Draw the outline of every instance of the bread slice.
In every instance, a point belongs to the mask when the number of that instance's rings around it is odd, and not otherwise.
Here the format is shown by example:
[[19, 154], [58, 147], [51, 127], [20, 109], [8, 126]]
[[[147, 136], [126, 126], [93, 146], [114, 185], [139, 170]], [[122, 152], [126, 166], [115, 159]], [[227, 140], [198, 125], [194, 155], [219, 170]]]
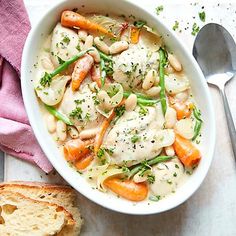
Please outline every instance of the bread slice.
[[55, 235], [63, 229], [67, 225], [71, 225], [75, 224], [75, 223], [70, 213], [66, 211], [63, 207], [50, 203], [31, 199], [19, 193], [4, 190], [0, 190], [0, 235], [9, 236], [28, 236], [32, 235], [37, 236], [42, 236]]
[[76, 223], [72, 226], [69, 225], [63, 228], [59, 234], [58, 232], [58, 236], [79, 236], [80, 232], [83, 221], [79, 211], [77, 206], [76, 208], [76, 196], [75, 192], [71, 187], [67, 186], [55, 185], [37, 182], [23, 182], [13, 181], [15, 182], [0, 183], [0, 189], [16, 192], [20, 193], [27, 197], [37, 200], [44, 201], [62, 206], [69, 212], [71, 213]]

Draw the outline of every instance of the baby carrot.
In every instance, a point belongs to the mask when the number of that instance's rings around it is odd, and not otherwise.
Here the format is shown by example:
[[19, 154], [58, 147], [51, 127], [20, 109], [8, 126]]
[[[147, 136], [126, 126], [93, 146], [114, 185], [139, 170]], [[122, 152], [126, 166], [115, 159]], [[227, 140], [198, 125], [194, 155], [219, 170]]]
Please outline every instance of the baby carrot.
[[88, 167], [93, 160], [94, 159], [94, 155], [92, 154], [90, 154], [81, 159], [75, 162], [75, 166], [78, 170], [82, 170]]
[[61, 16], [61, 22], [62, 26], [69, 27], [78, 27], [82, 29], [88, 30], [97, 31], [101, 33], [105, 34], [111, 37], [115, 37], [115, 35], [111, 32], [100, 25], [91, 21], [87, 19], [83, 16], [75, 12], [67, 10], [68, 11], [64, 11]]
[[133, 27], [131, 27], [130, 35], [130, 39], [132, 44], [137, 44], [138, 43], [140, 34], [141, 28]]
[[72, 90], [74, 91], [78, 90], [81, 84], [86, 77], [88, 73], [92, 67], [92, 66], [94, 62], [93, 57], [89, 55], [85, 55], [76, 62], [73, 73], [72, 74]]
[[184, 165], [186, 167], [192, 168], [198, 164], [201, 158], [201, 154], [199, 150], [193, 145], [191, 141], [181, 137], [180, 135], [176, 134], [176, 136], [175, 141], [173, 145], [175, 152], [180, 160]]
[[104, 181], [104, 185], [112, 191], [122, 197], [129, 200], [134, 201], [140, 201], [144, 200], [147, 196], [148, 192], [148, 188], [146, 183], [142, 182], [143, 183], [135, 183], [134, 181], [126, 179], [127, 180], [123, 180], [117, 177], [112, 177], [114, 178], [109, 178]]

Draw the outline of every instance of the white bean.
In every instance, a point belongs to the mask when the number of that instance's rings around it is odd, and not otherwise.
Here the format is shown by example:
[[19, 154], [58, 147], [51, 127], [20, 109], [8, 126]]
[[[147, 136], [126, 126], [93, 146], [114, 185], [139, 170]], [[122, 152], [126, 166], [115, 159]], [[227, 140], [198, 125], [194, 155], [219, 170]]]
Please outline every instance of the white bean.
[[78, 30], [78, 36], [81, 40], [85, 42], [86, 38], [87, 38], [88, 34], [85, 30]]
[[160, 77], [157, 75], [155, 78], [155, 85], [157, 86], [158, 85], [160, 81]]
[[177, 71], [178, 71], [178, 72], [182, 70], [182, 66], [178, 59], [176, 58], [177, 57], [171, 54], [168, 54], [168, 59], [170, 63], [171, 66]]
[[175, 151], [173, 147], [174, 146], [167, 146], [169, 147], [165, 147], [165, 149], [166, 155], [170, 156], [174, 156], [175, 155]]
[[105, 109], [110, 110], [114, 107], [112, 107], [112, 102], [109, 96], [106, 91], [102, 90], [98, 92], [97, 96], [98, 98], [101, 102], [101, 104], [99, 105], [104, 106]]
[[67, 133], [66, 130], [67, 132], [67, 127], [65, 123], [63, 121], [59, 120], [58, 120], [56, 125], [56, 129], [57, 135], [60, 141], [65, 141], [67, 137]]
[[95, 37], [94, 40], [95, 45], [99, 48], [97, 49], [99, 49], [106, 54], [109, 54], [109, 48], [106, 43], [99, 38], [100, 37]]
[[149, 96], [154, 97], [158, 95], [159, 95], [161, 88], [160, 86], [155, 86], [151, 88], [150, 89], [145, 91], [145, 93]]
[[68, 132], [72, 139], [75, 139], [79, 137], [79, 135], [78, 130], [74, 127], [70, 126], [69, 128], [68, 126]]
[[45, 68], [43, 69], [49, 70], [53, 70], [54, 68], [54, 67], [50, 59], [51, 58], [45, 57], [44, 56], [41, 60], [42, 66]]
[[171, 74], [175, 72], [172, 66], [168, 65], [167, 68], [166, 66], [164, 70], [166, 74]]
[[46, 120], [47, 128], [50, 133], [54, 133], [56, 130], [56, 121], [54, 116], [50, 114], [48, 116], [47, 114]]
[[83, 46], [83, 49], [86, 50], [92, 47], [93, 45], [93, 36], [92, 35], [88, 35], [85, 40], [85, 42]]
[[95, 128], [91, 129], [86, 129], [81, 131], [79, 135], [79, 138], [82, 139], [89, 139], [95, 137], [98, 132], [98, 128]]
[[155, 82], [156, 77], [157, 73], [156, 70], [152, 69], [148, 71], [147, 75], [146, 75], [142, 85], [142, 88], [145, 90], [147, 90], [151, 88]]
[[177, 115], [176, 110], [170, 107], [168, 107], [166, 111], [165, 118], [165, 127], [169, 129], [172, 128], [173, 128], [177, 121]]
[[134, 94], [133, 94], [129, 95], [129, 96], [125, 102], [125, 108], [127, 111], [131, 111], [134, 110], [137, 104], [137, 96]]
[[182, 119], [178, 121], [175, 125], [175, 130], [178, 134], [187, 139], [191, 139], [194, 135], [194, 126], [193, 121], [189, 118], [185, 118], [187, 119]]
[[128, 49], [129, 45], [127, 41], [120, 41], [113, 43], [109, 48], [110, 54], [114, 54], [121, 53], [123, 51]]
[[92, 50], [87, 53], [90, 54], [93, 58], [96, 63], [99, 63], [100, 61], [100, 55], [98, 51], [95, 47], [91, 47]]

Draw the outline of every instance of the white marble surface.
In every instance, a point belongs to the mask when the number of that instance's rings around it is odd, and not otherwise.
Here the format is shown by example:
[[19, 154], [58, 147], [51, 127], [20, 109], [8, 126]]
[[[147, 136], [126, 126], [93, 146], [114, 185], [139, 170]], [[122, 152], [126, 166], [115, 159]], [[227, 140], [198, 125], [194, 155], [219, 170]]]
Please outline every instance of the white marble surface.
[[[87, 236], [130, 235], [143, 236], [160, 235], [193, 236], [197, 235], [206, 236], [231, 236], [236, 235], [236, 164], [232, 152], [223, 109], [219, 93], [215, 88], [209, 88], [214, 102], [216, 114], [217, 128], [217, 140], [215, 154], [213, 162], [209, 172], [204, 182], [197, 192], [186, 202], [177, 208], [167, 212], [158, 215], [146, 216], [129, 216], [113, 212], [103, 208], [91, 202], [82, 196], [78, 194], [81, 211], [85, 219], [85, 224], [81, 235]], [[176, 19], [178, 21], [182, 32], [178, 33], [180, 38], [184, 40], [191, 50], [194, 38], [191, 33], [192, 22], [196, 22], [201, 26], [205, 23], [199, 22], [198, 13], [204, 5], [207, 22], [216, 22], [221, 24], [227, 28], [235, 38], [236, 34], [236, 1], [198, 1], [180, 1], [173, 3], [175, 1], [162, 1], [146, 0], [145, 5], [143, 0], [136, 0], [135, 2], [152, 12], [155, 12], [155, 6], [164, 5], [164, 11], [160, 13], [159, 18], [163, 20], [171, 29]], [[62, 183], [63, 181], [55, 172], [47, 176], [37, 168], [29, 164], [12, 157], [8, 156], [5, 163], [5, 180], [26, 180]], [[34, 24], [47, 8], [58, 2], [58, 0], [24, 0], [30, 17], [31, 23]], [[235, 96], [236, 78], [227, 85], [227, 93], [233, 116], [236, 120], [236, 100]], [[184, 30], [188, 26], [190, 29]]]

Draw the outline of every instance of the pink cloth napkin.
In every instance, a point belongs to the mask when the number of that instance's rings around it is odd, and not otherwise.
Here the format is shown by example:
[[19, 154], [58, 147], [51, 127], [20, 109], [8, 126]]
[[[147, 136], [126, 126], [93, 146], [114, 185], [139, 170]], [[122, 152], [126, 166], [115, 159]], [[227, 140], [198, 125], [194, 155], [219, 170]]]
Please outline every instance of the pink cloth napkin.
[[2, 73], [0, 73], [0, 150], [38, 165], [44, 172], [50, 172], [53, 167], [41, 149], [34, 135], [31, 127], [29, 123], [23, 103], [20, 85], [20, 68], [22, 52], [25, 40], [30, 29], [30, 25], [26, 11], [22, 0], [0, 0], [0, 61], [3, 56], [4, 59], [2, 67]]

